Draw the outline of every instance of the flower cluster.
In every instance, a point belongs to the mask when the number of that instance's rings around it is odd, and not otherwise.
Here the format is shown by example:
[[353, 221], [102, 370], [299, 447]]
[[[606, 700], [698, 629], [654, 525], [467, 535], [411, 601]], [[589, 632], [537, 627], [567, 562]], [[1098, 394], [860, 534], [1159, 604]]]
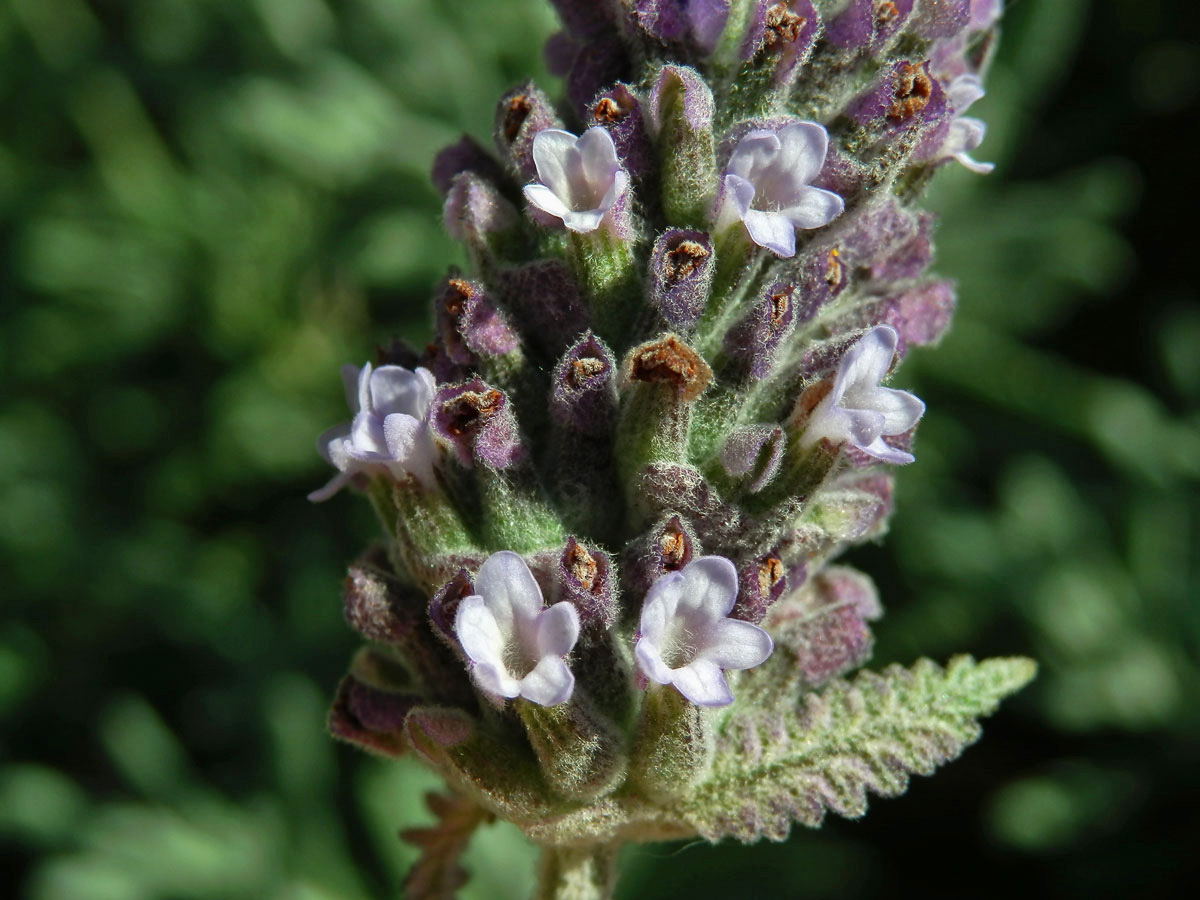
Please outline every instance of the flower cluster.
[[[850, 686], [838, 678], [867, 660], [880, 603], [869, 578], [831, 562], [851, 546], [882, 534], [892, 503], [894, 466], [911, 463], [923, 401], [886, 383], [910, 351], [938, 342], [956, 306], [953, 284], [932, 274], [934, 217], [915, 203], [929, 175], [951, 160], [985, 173], [972, 156], [986, 129], [964, 113], [980, 99], [999, 14], [999, 0], [621, 0], [554, 0], [565, 26], [547, 45], [547, 60], [565, 80], [567, 99], [556, 104], [531, 82], [512, 88], [497, 105], [493, 150], [465, 136], [433, 161], [448, 231], [465, 246], [466, 271], [451, 269], [432, 294], [436, 339], [420, 351], [395, 340], [370, 364], [344, 371], [353, 421], [322, 436], [319, 449], [338, 474], [311, 499], [326, 500], [347, 484], [364, 491], [378, 512], [385, 538], [354, 566], [344, 592], [346, 619], [369, 640], [340, 689], [329, 722], [336, 736], [389, 756], [414, 753], [475, 805], [518, 824], [551, 856], [542, 875], [581, 884], [606, 884], [606, 868], [578, 848], [611, 848], [625, 840], [782, 836], [794, 821], [817, 824], [825, 809], [861, 812], [866, 789], [896, 793], [901, 772], [929, 770], [975, 734], [961, 710], [990, 708], [1019, 674], [925, 725], [934, 705], [969, 683], [927, 667]], [[896, 716], [871, 733], [919, 735], [881, 749], [836, 731], [874, 714]], [[956, 728], [931, 743], [921, 728]]]

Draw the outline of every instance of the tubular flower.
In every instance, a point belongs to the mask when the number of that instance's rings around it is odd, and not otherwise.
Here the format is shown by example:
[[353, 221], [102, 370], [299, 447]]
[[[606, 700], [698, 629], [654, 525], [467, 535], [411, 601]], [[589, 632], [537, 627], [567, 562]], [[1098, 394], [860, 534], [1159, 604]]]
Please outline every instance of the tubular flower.
[[825, 437], [836, 444], [848, 443], [876, 458], [889, 463], [906, 464], [915, 461], [912, 454], [890, 446], [882, 437], [902, 434], [912, 428], [922, 416], [925, 409], [924, 403], [912, 393], [880, 386], [880, 381], [891, 367], [898, 340], [898, 333], [891, 326], [881, 325], [870, 329], [846, 352], [838, 366], [832, 387], [816, 406], [807, 422], [802, 440], [805, 445], [810, 445]]
[[502, 551], [492, 555], [483, 563], [475, 580], [475, 594], [465, 597], [458, 606], [455, 618], [455, 632], [472, 665], [472, 675], [477, 686], [486, 693], [505, 698], [522, 697], [541, 706], [553, 706], [566, 702], [573, 692], [575, 680], [563, 657], [571, 651], [579, 635], [579, 621], [576, 608], [565, 600], [545, 609], [541, 591], [523, 559], [512, 551]]
[[628, 187], [628, 175], [621, 167], [612, 137], [605, 128], [591, 127], [580, 137], [558, 129], [545, 129], [534, 137], [532, 152], [539, 182], [525, 186], [524, 193], [530, 204], [550, 216], [560, 219], [568, 230], [583, 233], [594, 232]]
[[673, 685], [692, 702], [702, 706], [725, 706], [734, 699], [723, 671], [750, 668], [763, 663], [773, 651], [773, 640], [764, 630], [750, 623], [728, 618], [738, 595], [737, 569], [730, 560], [717, 556], [696, 558], [681, 570], [663, 575], [651, 587], [644, 601], [635, 653], [641, 671], [654, 682]]
[[427, 428], [427, 417], [436, 386], [432, 375], [425, 367], [411, 371], [401, 366], [387, 365], [374, 369], [369, 362], [360, 369], [348, 364], [342, 370], [348, 404], [354, 414], [352, 422], [337, 426], [321, 435], [317, 442], [319, 453], [340, 472], [323, 487], [309, 494], [310, 501], [319, 502], [330, 498], [357, 474], [386, 471], [399, 479], [410, 473], [427, 485], [432, 482], [435, 448]]
[[963, 74], [954, 79], [947, 88], [948, 97], [956, 116], [951, 120], [948, 133], [940, 154], [945, 157], [952, 157], [968, 169], [979, 174], [989, 174], [995, 167], [993, 163], [975, 161], [969, 153], [980, 145], [986, 135], [987, 126], [983, 120], [962, 115], [971, 105], [986, 94], [977, 75]]
[[718, 220], [718, 228], [740, 218], [753, 242], [785, 258], [795, 256], [795, 229], [813, 229], [826, 225], [843, 212], [845, 202], [838, 194], [809, 185], [823, 167], [828, 147], [828, 135], [824, 126], [811, 122], [794, 122], [774, 131], [756, 128], [745, 135], [733, 151], [723, 179], [724, 197]]

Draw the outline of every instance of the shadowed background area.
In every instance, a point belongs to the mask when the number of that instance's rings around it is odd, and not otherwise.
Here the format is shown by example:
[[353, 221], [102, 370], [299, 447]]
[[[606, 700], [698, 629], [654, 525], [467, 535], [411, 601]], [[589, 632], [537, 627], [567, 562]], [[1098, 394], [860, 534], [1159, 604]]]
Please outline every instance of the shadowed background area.
[[[340, 619], [342, 570], [377, 529], [368, 504], [347, 495], [315, 508], [303, 496], [328, 476], [312, 445], [318, 432], [345, 417], [338, 369], [397, 332], [420, 344], [430, 328], [429, 292], [458, 251], [440, 229], [440, 201], [426, 175], [435, 151], [467, 130], [486, 143], [496, 98], [530, 73], [547, 81], [539, 47], [555, 21], [544, 3], [368, 0], [0, 0], [0, 719], [0, 895], [43, 900], [327, 899], [393, 897], [414, 851], [395, 832], [430, 819], [420, 796], [436, 782], [411, 763], [384, 763], [334, 743], [324, 732], [325, 707], [358, 641]], [[878, 800], [863, 822], [834, 821], [780, 845], [660, 846], [630, 851], [620, 898], [992, 895], [1017, 885], [1033, 895], [1169, 895], [1197, 877], [1195, 799], [1200, 793], [1200, 312], [1194, 273], [1195, 104], [1200, 88], [1197, 18], [1186, 0], [1014, 0], [987, 98], [973, 108], [993, 129], [976, 157], [1000, 163], [986, 179], [951, 166], [938, 179], [940, 271], [960, 279], [960, 313], [942, 347], [913, 354], [897, 381], [929, 402], [913, 466], [901, 473], [891, 536], [850, 556], [878, 581], [886, 608], [873, 666], [956, 653], [1035, 655], [1041, 677], [986, 724], [983, 742], [899, 800]], [[509, 826], [482, 829], [468, 853], [469, 899], [524, 898], [532, 888], [532, 852]]]

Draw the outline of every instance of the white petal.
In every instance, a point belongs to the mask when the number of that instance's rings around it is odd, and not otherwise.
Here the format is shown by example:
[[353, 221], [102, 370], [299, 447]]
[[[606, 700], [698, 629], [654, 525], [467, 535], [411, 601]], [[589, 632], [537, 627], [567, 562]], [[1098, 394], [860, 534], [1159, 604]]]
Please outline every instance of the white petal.
[[674, 673], [662, 660], [661, 651], [657, 644], [643, 635], [637, 642], [635, 646], [635, 655], [640, 669], [647, 678], [660, 684], [671, 684]]
[[569, 203], [573, 193], [571, 183], [572, 156], [576, 154], [577, 137], [573, 134], [559, 129], [547, 129], [538, 133], [533, 140], [532, 153], [539, 180], [565, 202]]
[[769, 634], [761, 628], [748, 622], [731, 619], [723, 619], [715, 624], [710, 633], [710, 644], [699, 652], [698, 659], [710, 661], [725, 670], [744, 669], [759, 665], [769, 657], [773, 650], [773, 642]]
[[311, 502], [324, 502], [332, 497], [351, 480], [353, 474], [347, 473], [337, 473], [327, 484], [320, 488], [311, 492], [307, 495], [307, 499]]
[[478, 663], [472, 669], [472, 676], [479, 688], [485, 692], [507, 698], [513, 698], [519, 696], [522, 683], [515, 678], [501, 665], [490, 663]]
[[842, 408], [844, 415], [840, 421], [842, 430], [835, 435], [826, 435], [836, 440], [847, 441], [862, 449], [878, 440], [885, 426], [886, 418], [884, 414], [872, 409]]
[[359, 370], [357, 384], [357, 412], [360, 413], [372, 411], [370, 387], [370, 383], [372, 371], [372, 365], [368, 362]]
[[870, 329], [853, 345], [848, 349], [839, 364], [833, 392], [839, 400], [848, 393], [876, 386], [892, 365], [898, 341], [898, 333], [891, 326], [881, 325]]
[[981, 162], [974, 160], [967, 152], [962, 152], [954, 154], [954, 158], [961, 164], [969, 170], [977, 174], [990, 174], [995, 168], [995, 164], [990, 162]]
[[980, 79], [977, 75], [969, 74], [957, 76], [946, 88], [947, 99], [956, 114], [962, 114], [975, 102], [986, 95]]
[[883, 414], [885, 418], [882, 434], [887, 435], [903, 434], [917, 423], [925, 411], [925, 404], [916, 396], [906, 391], [880, 387], [871, 396], [871, 408]]
[[751, 209], [741, 216], [751, 239], [754, 243], [772, 251], [782, 258], [789, 258], [795, 255], [795, 230], [791, 221], [784, 214]]
[[772, 131], [757, 129], [749, 132], [743, 137], [731, 155], [729, 163], [726, 169], [727, 173], [734, 174], [753, 182], [767, 169], [780, 153], [781, 143], [777, 134]]
[[900, 465], [909, 464], [915, 461], [915, 457], [911, 453], [892, 447], [885, 442], [881, 436], [868, 445], [858, 447], [864, 452], [882, 461]]
[[680, 609], [695, 613], [704, 620], [712, 622], [725, 617], [733, 608], [738, 591], [737, 571], [732, 562], [721, 556], [706, 556], [695, 559], [680, 571], [684, 581], [681, 592]]
[[797, 122], [780, 129], [778, 135], [782, 150], [776, 165], [785, 169], [796, 182], [807, 185], [819, 174], [826, 158], [828, 146], [828, 135], [825, 127], [813, 122]]
[[697, 659], [688, 665], [673, 672], [673, 684], [686, 698], [700, 706], [724, 706], [732, 702], [733, 696], [723, 672], [715, 663], [702, 659]]
[[588, 129], [577, 141], [576, 147], [580, 155], [583, 172], [590, 188], [598, 194], [602, 194], [608, 191], [620, 166], [614, 142], [608, 131], [601, 127], [595, 126]]
[[844, 200], [840, 195], [820, 188], [806, 187], [801, 193], [798, 202], [780, 211], [787, 218], [796, 228], [811, 229], [822, 227], [837, 218], [844, 211]]
[[678, 572], [670, 572], [657, 579], [647, 593], [644, 599], [639, 628], [640, 633], [657, 645], [662, 643], [669, 623], [674, 617], [685, 584], [683, 576]]
[[520, 680], [520, 695], [532, 702], [545, 706], [553, 706], [566, 702], [573, 692], [575, 679], [566, 663], [558, 657], [548, 656], [540, 660], [533, 670]]
[[752, 208], [756, 188], [753, 183], [735, 174], [727, 174], [723, 179], [724, 188], [722, 200], [722, 205], [737, 215], [733, 217], [739, 220]]
[[519, 555], [511, 551], [501, 551], [492, 555], [483, 563], [475, 579], [476, 592], [482, 596], [507, 641], [516, 626], [525, 627], [532, 624], [543, 608], [542, 594], [527, 565]]
[[346, 449], [350, 457], [365, 461], [376, 461], [386, 458], [386, 443], [381, 418], [369, 412], [360, 412], [355, 417], [351, 425], [350, 434]]
[[376, 414], [382, 417], [395, 413], [402, 413], [418, 419], [423, 419], [428, 410], [429, 402], [432, 398], [428, 393], [426, 381], [417, 373], [400, 366], [388, 365], [377, 368], [372, 374], [370, 386], [373, 408]]
[[528, 202], [533, 206], [550, 215], [563, 219], [572, 212], [567, 205], [549, 188], [541, 184], [531, 184], [524, 187], [524, 194]]
[[504, 669], [503, 652], [506, 641], [493, 614], [488, 608], [483, 597], [478, 595], [470, 595], [461, 601], [455, 614], [455, 632], [466, 654], [473, 662], [490, 664]]
[[568, 230], [578, 233], [589, 233], [597, 230], [606, 213], [603, 209], [581, 211], [569, 211], [562, 216], [564, 224]]
[[942, 150], [945, 155], [954, 155], [960, 152], [968, 152], [978, 148], [986, 136], [987, 126], [983, 120], [971, 117], [961, 117], [952, 120]]
[[317, 439], [317, 449], [322, 458], [340, 470], [344, 470], [346, 456], [342, 447], [351, 430], [350, 423], [343, 423], [326, 430]]
[[394, 413], [383, 419], [383, 428], [385, 443], [389, 456], [394, 460], [403, 462], [413, 458], [416, 453], [416, 445], [424, 429], [424, 424], [411, 416], [401, 413]]
[[570, 652], [578, 639], [580, 627], [577, 609], [568, 601], [560, 601], [541, 613], [537, 621], [536, 642], [539, 656], [563, 656]]

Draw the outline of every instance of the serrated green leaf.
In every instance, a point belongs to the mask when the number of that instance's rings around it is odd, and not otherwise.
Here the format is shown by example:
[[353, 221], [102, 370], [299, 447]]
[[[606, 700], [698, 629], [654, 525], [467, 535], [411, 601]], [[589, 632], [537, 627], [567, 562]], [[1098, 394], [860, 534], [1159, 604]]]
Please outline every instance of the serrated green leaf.
[[957, 756], [982, 733], [977, 718], [991, 714], [1002, 699], [1020, 689], [1034, 677], [1037, 664], [1026, 658], [998, 658], [977, 662], [969, 656], [957, 656], [944, 668], [924, 658], [908, 669], [894, 664], [881, 673], [861, 672], [852, 682], [837, 680], [819, 693], [806, 694], [798, 709], [770, 717], [746, 710], [733, 714], [723, 727], [713, 774], [677, 811], [700, 835], [713, 842], [729, 835], [747, 842], [764, 837], [782, 841], [794, 821], [817, 828], [828, 810], [853, 819], [866, 813], [868, 791], [887, 797], [904, 793], [912, 773], [927, 774]]

